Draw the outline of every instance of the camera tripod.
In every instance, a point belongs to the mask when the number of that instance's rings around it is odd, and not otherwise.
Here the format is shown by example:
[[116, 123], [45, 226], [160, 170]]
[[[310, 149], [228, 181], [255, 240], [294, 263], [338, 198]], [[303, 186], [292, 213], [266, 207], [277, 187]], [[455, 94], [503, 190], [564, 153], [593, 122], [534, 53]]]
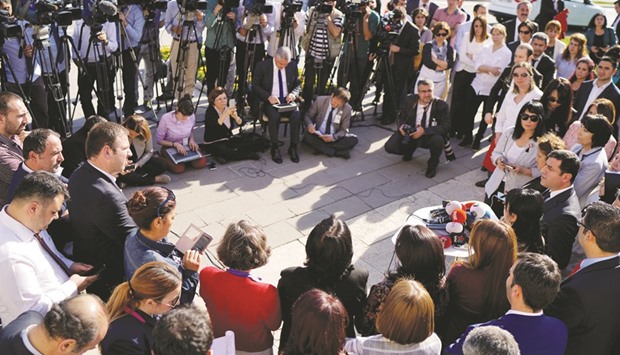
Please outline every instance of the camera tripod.
[[[390, 100], [391, 106], [397, 114], [398, 108], [396, 104], [396, 96], [393, 78], [393, 73], [388, 58], [389, 54], [389, 50], [387, 51], [380, 51], [378, 54], [378, 60], [373, 72], [371, 67], [371, 74], [364, 86], [361, 93], [361, 97], [364, 97], [372, 82], [375, 82], [377, 87], [381, 83], [387, 84], [386, 93], [384, 100], [384, 107], [385, 105], [385, 100]], [[375, 116], [377, 107], [375, 105], [374, 114]], [[386, 78], [382, 77], [386, 75]]]
[[[250, 25], [243, 41], [244, 43], [244, 59], [241, 67], [242, 71], [237, 71], [238, 77], [237, 106], [238, 112], [243, 118], [245, 104], [247, 97], [247, 89], [248, 78], [251, 78], [255, 63], [263, 58], [264, 58], [264, 45], [265, 41], [259, 20], [260, 15], [256, 14], [251, 14]], [[259, 39], [258, 43], [255, 41], [257, 34]], [[258, 49], [262, 51], [262, 53], [257, 53]], [[238, 50], [237, 55], [239, 59], [240, 54]], [[236, 64], [239, 65], [239, 60]]]
[[298, 60], [299, 54], [297, 50], [297, 44], [296, 37], [294, 31], [294, 14], [290, 15], [284, 12], [283, 20], [279, 34], [279, 38], [278, 47], [285, 46], [291, 49], [291, 60], [297, 62]]
[[[334, 66], [330, 79], [330, 85], [337, 68], [338, 70], [338, 86], [345, 87], [347, 83], [350, 83], [351, 101], [354, 112], [361, 112], [361, 119], [364, 120], [364, 113], [361, 105], [362, 97], [359, 92], [363, 89], [362, 83], [364, 78], [362, 68], [360, 68], [360, 59], [357, 55], [358, 41], [358, 31], [357, 26], [359, 19], [352, 20], [347, 19], [345, 25], [344, 42], [347, 47], [342, 49], [338, 59], [338, 66]], [[367, 61], [365, 56], [362, 60]], [[351, 66], [351, 61], [354, 64]]]
[[[137, 62], [144, 59], [145, 63], [145, 73], [148, 81], [143, 82], [145, 97], [148, 90], [151, 94], [153, 89], [155, 90], [155, 97], [159, 96], [159, 88], [157, 84], [160, 78], [162, 79], [159, 74], [161, 74], [159, 68], [161, 61], [161, 54], [159, 46], [158, 26], [155, 21], [155, 12], [151, 11], [150, 10], [145, 20], [145, 24], [139, 44], [140, 50]], [[149, 110], [153, 111], [153, 116], [148, 118], [158, 122], [158, 119], [151, 105]], [[157, 111], [161, 110], [161, 104], [159, 100], [157, 102]], [[146, 56], [142, 54], [144, 46], [146, 46]]]
[[[9, 60], [7, 55], [3, 51], [0, 57], [1, 71], [3, 91], [12, 91], [7, 89], [7, 83], [9, 83], [6, 72], [7, 67], [11, 75], [15, 79], [17, 78], [16, 73]], [[30, 96], [26, 94], [21, 84], [16, 80], [15, 86], [16, 85], [19, 96], [21, 96], [26, 107], [28, 111], [34, 122], [38, 124], [31, 108], [30, 104], [31, 100]], [[0, 39], [0, 45], [4, 46], [4, 39]]]

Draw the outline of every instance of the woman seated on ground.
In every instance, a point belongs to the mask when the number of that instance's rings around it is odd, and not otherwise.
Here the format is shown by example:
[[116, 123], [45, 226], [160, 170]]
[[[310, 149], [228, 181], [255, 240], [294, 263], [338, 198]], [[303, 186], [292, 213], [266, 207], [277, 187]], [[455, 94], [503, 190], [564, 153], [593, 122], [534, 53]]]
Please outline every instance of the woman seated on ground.
[[364, 309], [364, 323], [359, 332], [365, 336], [377, 334], [376, 322], [377, 316], [384, 306], [386, 298], [390, 293], [395, 282], [402, 278], [411, 278], [421, 283], [430, 294], [435, 306], [435, 318], [439, 318], [444, 314], [446, 302], [445, 275], [445, 260], [443, 246], [436, 234], [425, 226], [416, 225], [403, 227], [399, 233], [395, 246], [395, 253], [399, 263], [395, 271], [390, 272], [383, 281], [372, 286], [369, 293], [367, 303]]
[[573, 93], [571, 88], [571, 84], [566, 78], [558, 78], [551, 81], [546, 87], [540, 100], [543, 105], [545, 112], [543, 122], [544, 130], [547, 132], [551, 131], [561, 136], [565, 134], [570, 124], [574, 112], [573, 105]]
[[280, 351], [284, 347], [291, 331], [291, 313], [292, 305], [299, 296], [311, 288], [317, 288], [335, 294], [343, 303], [347, 311], [349, 319], [346, 330], [347, 337], [355, 337], [355, 327], [360, 328], [363, 321], [363, 307], [366, 302], [366, 285], [369, 274], [367, 270], [351, 264], [353, 252], [351, 233], [345, 222], [335, 217], [335, 215], [323, 220], [311, 231], [306, 244], [306, 267], [293, 267], [282, 270], [278, 286], [281, 304], [283, 323], [280, 341]]
[[505, 193], [511, 190], [522, 186], [533, 178], [539, 176], [540, 172], [536, 166], [536, 159], [538, 148], [536, 141], [543, 133], [543, 127], [542, 118], [544, 111], [542, 103], [538, 101], [530, 101], [521, 108], [517, 117], [516, 126], [510, 128], [503, 133], [492, 154], [491, 159], [496, 168], [484, 187], [488, 202], [497, 190]]
[[575, 33], [570, 36], [568, 47], [564, 51], [560, 57], [556, 59], [557, 77], [570, 78], [575, 71], [578, 60], [584, 57], [587, 57], [587, 52], [586, 45], [587, 41], [585, 36], [580, 33]]
[[[551, 132], [547, 132], [537, 139], [538, 150], [536, 158], [536, 166], [539, 172], [541, 171], [546, 164], [548, 154], [553, 151], [566, 149], [566, 147], [563, 140], [555, 134]], [[538, 176], [522, 186], [524, 188], [536, 190], [542, 194], [548, 189], [540, 184], [541, 177]]]
[[594, 62], [588, 57], [582, 57], [577, 61], [575, 69], [573, 74], [568, 78], [571, 83], [573, 94], [577, 92], [581, 86], [585, 81], [593, 80], [595, 78], [594, 69]]
[[132, 155], [131, 159], [134, 170], [126, 174], [121, 174], [117, 177], [119, 182], [132, 186], [143, 186], [152, 185], [156, 183], [166, 184], [170, 181], [170, 177], [163, 174], [167, 167], [165, 159], [153, 155], [153, 145], [150, 128], [147, 121], [142, 116], [136, 115], [131, 115], [122, 124], [129, 132]]
[[404, 278], [397, 281], [388, 295], [382, 308], [378, 315], [376, 325], [379, 334], [368, 337], [359, 337], [347, 341], [345, 348], [349, 354], [386, 354], [432, 355], [441, 353], [441, 341], [434, 331], [435, 326], [434, 307], [433, 300], [422, 284], [414, 280]]
[[447, 328], [442, 339], [445, 344], [451, 344], [464, 332], [468, 325], [483, 322], [500, 317], [510, 308], [506, 296], [505, 284], [510, 268], [516, 259], [517, 253], [517, 243], [515, 234], [512, 228], [505, 223], [493, 220], [480, 220], [474, 225], [469, 238], [470, 255], [468, 260], [455, 262], [449, 272], [447, 278], [447, 283], [449, 303], [446, 316]]
[[585, 35], [587, 42], [587, 48], [591, 59], [597, 64], [600, 58], [605, 55], [605, 54], [610, 47], [616, 44], [616, 35], [615, 30], [607, 25], [607, 17], [602, 13], [596, 13], [591, 19], [588, 25]]
[[[613, 135], [615, 124], [616, 111], [615, 106], [610, 100], [603, 98], [598, 98], [590, 106], [587, 113], [589, 115], [602, 114], [612, 125], [612, 134], [604, 147], [604, 149], [608, 157], [612, 157], [614, 153], [617, 142]], [[567, 132], [564, 136], [563, 139], [566, 145], [570, 150], [578, 141], [578, 134], [582, 125], [581, 121], [577, 120], [571, 123]]]
[[160, 261], [168, 263], [182, 274], [183, 280], [181, 299], [181, 304], [192, 304], [198, 283], [198, 272], [200, 265], [200, 252], [193, 250], [188, 250], [184, 255], [175, 249], [175, 245], [169, 242], [166, 238], [169, 233], [176, 214], [176, 198], [173, 192], [163, 187], [149, 187], [141, 191], [137, 191], [127, 203], [127, 207], [129, 214], [140, 229], [133, 235], [129, 236], [125, 241], [124, 256], [124, 263], [126, 279], [130, 279], [138, 268], [148, 262], [155, 261]]
[[338, 297], [318, 289], [311, 289], [300, 296], [294, 304], [291, 312], [292, 316], [291, 328], [287, 343], [281, 345], [283, 355], [290, 355], [325, 354], [344, 355], [348, 353], [344, 350], [345, 342], [345, 329], [348, 317], [346, 309]]
[[608, 161], [606, 153], [603, 147], [608, 141], [611, 135], [612, 127], [608, 120], [602, 115], [586, 115], [581, 121], [581, 128], [578, 134], [578, 143], [570, 149], [577, 154], [582, 162], [578, 173], [573, 183], [574, 188], [582, 208], [586, 206], [589, 196], [597, 186], [603, 176], [608, 165]]
[[117, 286], [111, 296], [106, 306], [111, 321], [107, 334], [100, 344], [101, 355], [136, 354], [151, 355], [153, 342], [152, 331], [159, 316], [171, 310], [179, 304], [181, 292], [181, 275], [175, 268], [164, 262], [150, 262], [137, 269], [132, 279]]
[[[161, 118], [157, 128], [157, 141], [161, 146], [161, 154], [165, 159], [169, 170], [175, 173], [179, 174], [184, 172], [186, 168], [185, 163], [181, 163], [175, 164], [166, 150], [172, 147], [178, 154], [187, 155], [188, 150], [199, 152], [199, 147], [194, 140], [193, 131], [195, 124], [195, 116], [193, 103], [189, 97], [184, 97], [179, 100], [175, 111], [164, 114]], [[203, 156], [187, 163], [197, 169], [204, 168], [207, 163], [207, 158]]]
[[542, 237], [540, 221], [542, 217], [544, 201], [542, 194], [537, 191], [530, 189], [515, 188], [507, 193], [504, 208], [503, 221], [512, 226], [517, 238], [517, 246], [519, 252], [529, 252], [545, 254], [544, 242]]
[[210, 92], [208, 97], [209, 105], [205, 113], [204, 149], [215, 157], [225, 161], [232, 161], [250, 159], [256, 160], [260, 158], [256, 152], [261, 149], [255, 143], [245, 138], [241, 135], [234, 136], [232, 132], [234, 125], [242, 126], [244, 121], [238, 116], [235, 105], [229, 106], [225, 88], [217, 87]]
[[262, 228], [247, 221], [242, 220], [229, 225], [217, 249], [218, 258], [228, 268], [224, 271], [216, 267], [205, 267], [200, 273], [200, 295], [204, 300], [212, 322], [214, 337], [224, 336], [227, 330], [232, 330], [235, 334], [236, 350], [256, 354], [272, 354], [273, 338], [272, 332], [280, 327], [281, 321], [280, 304], [276, 288], [268, 283], [261, 282], [259, 277], [252, 275], [251, 271], [266, 264], [271, 253], [271, 249], [267, 243], [267, 237]]
[[562, 31], [562, 27], [559, 21], [553, 20], [549, 21], [545, 27], [545, 33], [548, 35], [549, 39], [545, 53], [555, 61], [561, 56], [566, 47], [566, 46], [560, 39], [559, 41], [559, 36]]

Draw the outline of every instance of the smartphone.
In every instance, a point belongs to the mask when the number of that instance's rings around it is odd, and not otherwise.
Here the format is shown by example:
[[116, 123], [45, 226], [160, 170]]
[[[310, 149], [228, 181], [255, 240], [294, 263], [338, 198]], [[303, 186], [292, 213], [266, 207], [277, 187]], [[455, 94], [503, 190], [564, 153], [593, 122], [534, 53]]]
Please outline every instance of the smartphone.
[[206, 249], [213, 239], [213, 237], [206, 233], [202, 233], [198, 240], [191, 249], [197, 251], [202, 252]]
[[101, 272], [107, 268], [106, 264], [101, 264], [103, 265], [93, 267], [92, 269], [84, 273], [82, 276], [91, 276], [100, 274]]

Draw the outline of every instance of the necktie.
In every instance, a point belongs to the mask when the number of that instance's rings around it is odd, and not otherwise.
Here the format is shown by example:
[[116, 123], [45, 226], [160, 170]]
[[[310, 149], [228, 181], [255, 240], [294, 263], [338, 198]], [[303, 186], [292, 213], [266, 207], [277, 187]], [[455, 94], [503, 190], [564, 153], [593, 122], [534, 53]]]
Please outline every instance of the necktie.
[[532, 59], [532, 67], [536, 68], [536, 65], [538, 61], [537, 59]]
[[567, 277], [571, 277], [572, 276], [580, 270], [581, 266], [581, 265], [583, 261], [579, 263], [571, 272]]
[[43, 248], [52, 258], [58, 265], [67, 275], [71, 277], [72, 273], [65, 263], [60, 259], [58, 255], [53, 252], [40, 235], [39, 233], [35, 233], [34, 235], [37, 240], [41, 245]]
[[546, 200], [550, 198], [550, 190], [547, 189], [543, 194], [543, 199]]
[[278, 70], [279, 91], [279, 97], [281, 101], [284, 99], [284, 88], [282, 74], [282, 70]]
[[424, 128], [426, 128], [427, 114], [427, 112], [429, 105], [428, 105], [423, 108], [423, 114], [421, 122], [421, 126]]
[[333, 117], [333, 113], [335, 109], [336, 108], [332, 108], [328, 116], [328, 118], [326, 124], [325, 134], [331, 134], [331, 129]]

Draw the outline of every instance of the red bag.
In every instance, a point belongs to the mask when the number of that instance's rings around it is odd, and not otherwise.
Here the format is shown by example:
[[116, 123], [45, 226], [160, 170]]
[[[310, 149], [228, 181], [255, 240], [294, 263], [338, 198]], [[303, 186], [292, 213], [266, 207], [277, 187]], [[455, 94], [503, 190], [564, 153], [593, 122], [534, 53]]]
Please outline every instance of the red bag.
[[493, 163], [491, 159], [492, 152], [493, 152], [496, 146], [495, 135], [494, 133], [491, 139], [491, 143], [483, 161], [483, 166], [491, 173], [495, 170], [496, 166]]

